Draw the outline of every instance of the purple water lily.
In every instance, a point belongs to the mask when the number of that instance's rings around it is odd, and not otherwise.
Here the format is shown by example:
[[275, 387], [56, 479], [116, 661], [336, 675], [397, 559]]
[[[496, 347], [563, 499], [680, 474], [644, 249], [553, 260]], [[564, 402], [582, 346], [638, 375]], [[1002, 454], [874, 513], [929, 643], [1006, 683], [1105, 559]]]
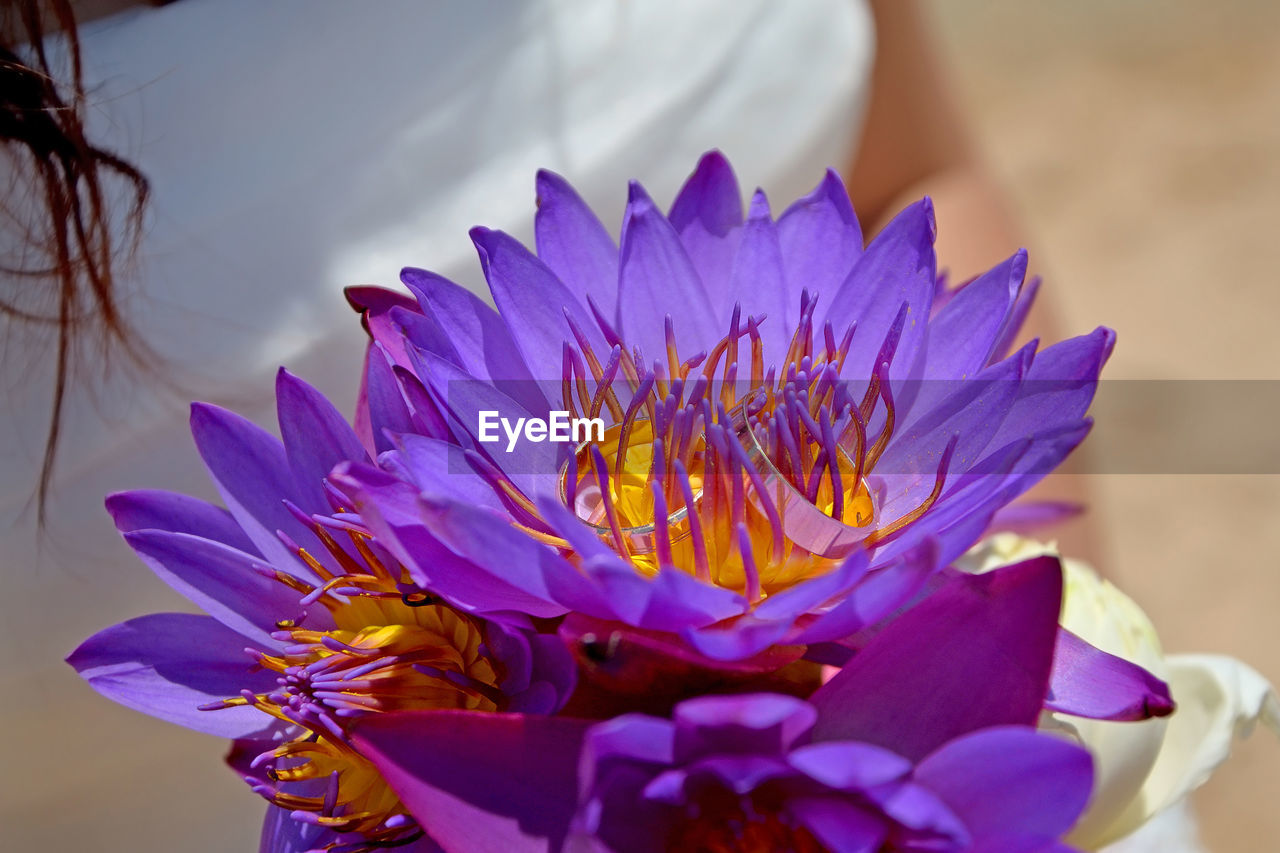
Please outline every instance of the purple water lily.
[[[417, 579], [463, 597], [481, 590], [535, 616], [572, 610], [562, 629], [602, 693], [644, 695], [673, 686], [672, 667], [702, 665], [692, 680], [756, 675], [794, 662], [808, 648], [862, 632], [919, 595], [927, 581], [978, 538], [998, 511], [1055, 466], [1088, 432], [1087, 409], [1115, 336], [1106, 328], [1038, 351], [1034, 343], [1008, 354], [1037, 288], [1024, 282], [1026, 258], [1022, 252], [958, 289], [939, 288], [933, 249], [934, 219], [927, 199], [903, 211], [866, 249], [847, 194], [834, 172], [775, 220], [759, 192], [744, 219], [736, 178], [719, 153], [705, 155], [666, 216], [633, 184], [619, 248], [567, 182], [545, 171], [538, 176], [537, 257], [505, 234], [476, 228], [473, 234], [498, 312], [442, 277], [409, 268], [402, 276], [414, 299], [369, 287], [351, 291], [371, 335], [359, 428], [379, 453], [379, 467], [350, 463], [332, 479], [381, 541]], [[518, 440], [508, 447], [483, 440], [482, 411], [518, 420], [546, 416], [555, 409], [602, 420], [605, 435], [573, 445]], [[1151, 679], [1135, 692], [1092, 697], [1090, 714], [1139, 716], [1168, 706], [1163, 686]], [[1061, 660], [1112, 665], [1133, 688], [1143, 676], [1064, 635]], [[1079, 669], [1061, 678], [1088, 686]]]
[[1059, 853], [1070, 849], [1058, 841], [1073, 825], [1089, 799], [1093, 770], [1086, 750], [1033, 730], [1050, 677], [1063, 581], [1056, 560], [1041, 558], [979, 576], [952, 576], [940, 590], [885, 629], [809, 700], [774, 694], [701, 697], [678, 705], [669, 719], [632, 714], [604, 722], [510, 714], [472, 715], [438, 711], [386, 715], [361, 721], [354, 735], [414, 815], [430, 825], [444, 851], [527, 853], [567, 850], [619, 853], [672, 850], [725, 851], [1005, 853]]
[[261, 849], [278, 853], [316, 849], [351, 851], [396, 844], [418, 852], [436, 849], [346, 734], [351, 721], [370, 714], [428, 708], [551, 713], [563, 703], [574, 683], [573, 663], [557, 636], [535, 633], [524, 615], [505, 613], [506, 603], [472, 594], [464, 604], [414, 581], [325, 484], [330, 469], [340, 461], [369, 459], [352, 428], [318, 392], [282, 370], [277, 385], [281, 440], [230, 412], [197, 403], [190, 418], [196, 443], [227, 507], [165, 492], [131, 492], [111, 496], [106, 505], [129, 544], [159, 577], [202, 608], [207, 615], [166, 613], [144, 616], [107, 629], [88, 640], [67, 659], [96, 690], [122, 704], [193, 729], [236, 740], [230, 762], [270, 805]]
[[[1021, 252], [955, 291], [938, 290], [932, 207], [927, 199], [906, 209], [866, 247], [845, 189], [834, 172], [776, 219], [759, 191], [745, 213], [729, 163], [715, 152], [704, 156], [667, 216], [633, 183], [618, 246], [564, 179], [538, 174], [537, 256], [500, 231], [472, 231], [498, 312], [440, 276], [409, 268], [402, 275], [415, 300], [365, 287], [351, 292], [373, 338], [366, 373], [362, 429], [382, 452], [383, 471], [352, 465], [337, 482], [407, 567], [431, 575], [406, 542], [431, 538], [521, 594], [639, 629], [679, 632], [704, 655], [718, 660], [742, 660], [777, 644], [803, 644], [842, 636], [874, 621], [912, 597], [927, 577], [973, 544], [997, 511], [1052, 469], [1088, 432], [1087, 408], [1115, 337], [1105, 328], [1037, 352], [1035, 343], [1009, 354], [1036, 288], [1024, 285], [1026, 255]], [[493, 444], [481, 427], [484, 411], [517, 421], [548, 417], [553, 410], [603, 422], [603, 435], [574, 445], [527, 440]], [[565, 586], [553, 560], [525, 558], [515, 542], [492, 542], [495, 514], [533, 542], [554, 547], [590, 583]], [[539, 569], [509, 573], [514, 561]]]

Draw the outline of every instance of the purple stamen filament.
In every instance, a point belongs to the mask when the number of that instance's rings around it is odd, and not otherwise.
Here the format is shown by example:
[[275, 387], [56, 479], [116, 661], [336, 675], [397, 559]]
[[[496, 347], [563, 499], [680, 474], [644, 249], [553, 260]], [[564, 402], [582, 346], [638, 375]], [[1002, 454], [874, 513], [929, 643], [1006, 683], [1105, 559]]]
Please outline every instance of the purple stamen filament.
[[[726, 335], [707, 350], [682, 361], [675, 317], [664, 317], [661, 357], [641, 372], [642, 354], [632, 351], [593, 305], [600, 332], [611, 349], [603, 367], [577, 322], [570, 317], [561, 388], [567, 407], [596, 416], [607, 407], [613, 420], [604, 440], [581, 447], [565, 467], [564, 501], [623, 557], [648, 574], [674, 564], [713, 584], [731, 564], [727, 578], [737, 578], [736, 561], [743, 561], [743, 583], [765, 596], [801, 576], [830, 568], [834, 563], [824, 550], [807, 551], [802, 527], [783, 526], [783, 512], [797, 512], [794, 500], [858, 531], [850, 541], [871, 547], [916, 522], [938, 500], [951, 454], [944, 454], [933, 491], [916, 508], [891, 522], [877, 518], [876, 502], [867, 481], [894, 439], [898, 419], [889, 373], [910, 311], [902, 305], [879, 348], [874, 368], [856, 400], [842, 375], [856, 333], [854, 323], [842, 330], [814, 320], [818, 297], [805, 291], [782, 363], [764, 365], [763, 316], [747, 316], [735, 305]], [[526, 501], [520, 501], [504, 483], [504, 492], [526, 515], [517, 522], [544, 541], [568, 551]], [[749, 369], [743, 377], [741, 346], [745, 337], [750, 347]], [[624, 377], [629, 395], [624, 406], [614, 385]], [[768, 548], [763, 563], [742, 548]], [[742, 444], [749, 439], [764, 461], [750, 457]], [[593, 500], [579, 505], [588, 483]], [[868, 423], [879, 424], [875, 436], [868, 436]]]

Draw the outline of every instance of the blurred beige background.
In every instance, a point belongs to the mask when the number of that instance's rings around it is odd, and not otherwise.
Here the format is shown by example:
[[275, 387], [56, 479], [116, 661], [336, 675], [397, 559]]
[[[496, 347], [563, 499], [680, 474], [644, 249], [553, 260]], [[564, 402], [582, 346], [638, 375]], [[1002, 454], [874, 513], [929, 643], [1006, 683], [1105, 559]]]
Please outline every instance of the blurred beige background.
[[[1102, 322], [1119, 330], [1119, 343], [1106, 372], [1110, 378], [1280, 378], [1280, 29], [1280, 4], [1270, 0], [1193, 0], [1032, 2], [932, 0], [939, 32], [959, 94], [994, 170], [1019, 206], [1031, 248], [1067, 332], [1081, 333]], [[1210, 651], [1237, 655], [1280, 684], [1280, 476], [1106, 476], [1089, 477], [1107, 572], [1151, 614], [1169, 651]], [[1216, 853], [1263, 853], [1276, 849], [1280, 833], [1280, 742], [1259, 731], [1197, 796], [1206, 844]]]

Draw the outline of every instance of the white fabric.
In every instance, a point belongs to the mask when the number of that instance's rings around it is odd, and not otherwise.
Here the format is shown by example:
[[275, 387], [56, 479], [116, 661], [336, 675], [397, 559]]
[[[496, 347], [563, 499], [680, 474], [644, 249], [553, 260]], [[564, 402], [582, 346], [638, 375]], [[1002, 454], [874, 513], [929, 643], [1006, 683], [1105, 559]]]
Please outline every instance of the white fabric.
[[825, 166], [847, 164], [862, 112], [873, 42], [870, 15], [861, 1], [823, 0], [783, 4], [765, 0], [580, 0], [352, 3], [335, 0], [185, 0], [162, 8], [142, 8], [93, 24], [82, 31], [96, 132], [148, 174], [155, 192], [129, 311], [184, 388], [174, 393], [131, 375], [70, 400], [48, 535], [39, 544], [30, 500], [47, 426], [52, 353], [31, 335], [5, 333], [0, 385], [0, 644], [0, 727], [8, 740], [0, 781], [0, 849], [224, 850], [251, 847], [261, 804], [216, 761], [221, 744], [112, 707], [82, 684], [61, 660], [84, 636], [123, 619], [156, 610], [186, 609], [120, 543], [100, 505], [104, 493], [151, 486], [211, 496], [186, 432], [186, 401], [193, 397], [220, 402], [270, 426], [273, 370], [282, 362], [350, 409], [357, 383], [363, 334], [340, 294], [345, 284], [393, 284], [402, 265], [428, 266], [478, 289], [483, 285], [466, 230], [478, 223], [530, 237], [535, 168], [546, 166], [565, 174], [616, 229], [629, 177], [640, 178], [660, 202], [669, 200], [702, 151], [719, 146], [733, 162], [747, 190], [762, 184], [779, 206], [813, 187]]

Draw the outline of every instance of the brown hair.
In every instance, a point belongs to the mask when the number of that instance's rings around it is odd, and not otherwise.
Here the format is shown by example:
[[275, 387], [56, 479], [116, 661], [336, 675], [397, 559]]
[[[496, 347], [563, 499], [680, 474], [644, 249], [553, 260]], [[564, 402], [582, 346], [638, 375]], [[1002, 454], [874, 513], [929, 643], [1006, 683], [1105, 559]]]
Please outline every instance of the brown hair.
[[[150, 352], [138, 339], [122, 312], [114, 265], [135, 251], [142, 232], [142, 219], [149, 192], [148, 181], [133, 165], [88, 140], [85, 128], [86, 102], [79, 41], [69, 0], [0, 0], [6, 20], [0, 22], [0, 141], [14, 166], [14, 190], [30, 181], [17, 205], [0, 204], [6, 223], [19, 229], [16, 257], [0, 257], [0, 314], [9, 324], [50, 328], [56, 337], [56, 367], [49, 426], [36, 495], [40, 525], [44, 525], [46, 500], [53, 474], [68, 387], [78, 368], [92, 352], [103, 362], [118, 353], [136, 365], [151, 365]], [[45, 33], [60, 28], [69, 64], [60, 83], [44, 43]], [[109, 181], [122, 181], [132, 198], [125, 216], [114, 223], [108, 193]]]

